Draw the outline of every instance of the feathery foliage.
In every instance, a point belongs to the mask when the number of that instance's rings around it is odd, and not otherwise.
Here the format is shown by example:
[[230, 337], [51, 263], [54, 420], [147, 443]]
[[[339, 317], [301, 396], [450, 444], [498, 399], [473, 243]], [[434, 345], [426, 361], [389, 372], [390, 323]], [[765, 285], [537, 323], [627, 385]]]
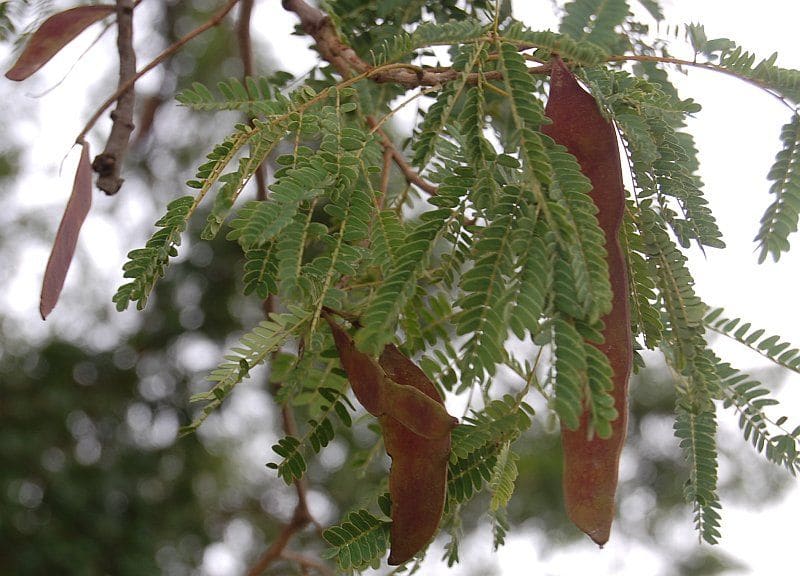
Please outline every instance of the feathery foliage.
[[689, 478], [685, 486], [685, 498], [693, 504], [695, 525], [703, 540], [711, 544], [716, 543], [719, 536], [720, 506], [717, 491], [716, 422], [713, 406], [686, 406], [680, 400], [676, 410], [675, 433], [684, 452], [689, 469]]
[[574, 0], [567, 3], [564, 8], [565, 12], [559, 30], [577, 40], [586, 40], [604, 48], [608, 51], [618, 43], [617, 32], [617, 27], [621, 25], [630, 12], [627, 0]]
[[769, 192], [774, 195], [774, 199], [763, 215], [759, 232], [755, 239], [759, 244], [760, 249], [759, 262], [763, 262], [769, 254], [776, 262], [782, 253], [789, 250], [789, 235], [797, 231], [800, 208], [800, 117], [794, 113], [790, 122], [783, 126], [780, 136], [783, 147], [777, 154], [775, 162], [767, 175], [774, 182]]
[[760, 382], [734, 368], [728, 363], [718, 362], [716, 368], [719, 375], [724, 407], [734, 409], [739, 415], [738, 423], [745, 441], [749, 441], [757, 452], [761, 453], [770, 461], [785, 468], [795, 476], [800, 472], [800, 459], [797, 458], [800, 439], [800, 426], [796, 426], [792, 431], [785, 429], [787, 419], [786, 415], [774, 420], [766, 414], [765, 408], [778, 405], [778, 401], [770, 396], [770, 391]]
[[747, 322], [742, 323], [740, 318], [731, 319], [723, 317], [724, 310], [720, 307], [709, 311], [703, 318], [703, 322], [708, 329], [733, 339], [770, 360], [774, 363], [787, 369], [800, 373], [800, 349], [793, 347], [791, 343], [784, 341], [778, 335], [767, 335], [764, 329], [754, 329], [751, 323]]
[[[661, 351], [674, 372], [678, 393], [674, 430], [689, 467], [685, 492], [702, 539], [713, 543], [719, 538], [715, 401], [737, 413], [744, 438], [768, 459], [796, 474], [799, 427], [790, 431], [768, 413], [775, 403], [768, 387], [717, 358], [707, 345], [707, 331], [725, 334], [789, 370], [800, 371], [800, 352], [779, 338], [708, 310], [697, 295], [684, 251], [694, 243], [702, 249], [725, 247], [698, 173], [698, 154], [685, 120], [701, 108], [691, 99], [680, 100], [665, 68], [675, 63], [660, 42], [651, 45], [628, 0], [575, 0], [565, 4], [559, 32], [531, 30], [512, 18], [507, 4], [329, 0], [325, 34], [340, 34], [334, 49], [318, 38], [321, 55], [335, 54], [327, 66], [289, 86], [290, 74], [220, 82], [214, 90], [197, 83], [178, 94], [178, 103], [200, 112], [236, 111], [246, 116], [211, 152], [187, 185], [197, 193], [172, 201], [145, 248], [130, 252], [123, 285], [113, 299], [120, 311], [133, 301], [140, 309], [181, 243], [181, 236], [206, 194], [214, 194], [201, 238], [210, 240], [222, 232], [242, 249], [242, 290], [286, 308], [255, 327], [211, 374], [212, 389], [193, 398], [207, 403], [188, 430], [194, 430], [255, 367], [270, 362], [273, 381], [281, 384], [275, 401], [303, 413], [301, 430], [281, 437], [273, 447], [280, 460], [269, 464], [287, 484], [301, 480], [312, 458], [352, 423], [346, 376], [339, 370], [329, 333], [319, 329], [323, 312], [349, 321], [357, 348], [376, 359], [388, 344], [397, 344], [445, 391], [470, 394], [469, 415], [452, 431], [444, 525], [453, 538], [447, 546], [447, 562], [457, 560], [461, 505], [486, 490], [496, 546], [503, 543], [510, 525], [505, 511], [519, 479], [517, 439], [533, 422], [527, 395], [536, 389], [565, 428], [574, 430], [588, 417], [590, 435], [607, 438], [618, 415], [613, 399], [613, 374], [607, 357], [597, 348], [613, 298], [606, 242], [589, 181], [576, 158], [542, 132], [551, 56], [559, 55], [594, 96], [601, 113], [614, 123], [624, 148], [632, 182], [619, 239], [626, 265], [634, 347]], [[760, 61], [728, 39], [707, 39], [700, 25], [685, 28], [697, 58], [691, 65], [733, 75], [796, 105], [800, 100], [800, 72], [776, 67], [776, 56]], [[800, 212], [796, 159], [800, 121], [795, 113], [781, 133], [782, 148], [769, 175], [773, 197], [758, 234], [760, 260], [786, 252]], [[323, 533], [341, 571], [373, 567], [389, 546], [389, 523], [362, 508]], [[273, 166], [266, 199], [240, 201], [259, 165]], [[400, 143], [392, 117], [422, 101], [409, 142]], [[497, 375], [503, 366], [525, 380], [523, 393], [491, 400], [506, 391]], [[408, 82], [391, 83], [391, 74], [416, 71], [425, 87], [405, 100], [399, 98]], [[638, 1], [656, 22], [664, 18], [659, 1]], [[449, 50], [452, 66], [430, 65], [441, 46]], [[627, 73], [621, 63], [633, 55], [640, 61]], [[520, 355], [508, 345], [513, 335], [526, 350]], [[483, 398], [483, 410], [471, 402]]]
[[155, 223], [159, 229], [147, 242], [144, 248], [134, 250], [128, 253], [129, 260], [123, 267], [125, 277], [134, 280], [119, 287], [113, 298], [118, 311], [125, 310], [130, 302], [137, 302], [137, 309], [143, 309], [151, 292], [159, 278], [163, 277], [170, 258], [177, 256], [177, 247], [181, 242], [181, 235], [188, 225], [188, 220], [197, 205], [191, 196], [185, 196], [172, 201], [167, 207], [167, 213]]
[[280, 439], [272, 450], [283, 459], [278, 463], [267, 463], [268, 467], [277, 470], [277, 474], [289, 485], [301, 478], [307, 468], [304, 452], [310, 444], [315, 454], [319, 453], [321, 449], [328, 445], [335, 435], [334, 421], [330, 418], [335, 414], [340, 422], [348, 428], [353, 424], [347, 408], [353, 410], [352, 406], [341, 390], [319, 386], [314, 391], [314, 395], [320, 399], [311, 398], [307, 401], [314, 403], [316, 413], [315, 417], [308, 420], [308, 429], [302, 438], [298, 438], [288, 435]]
[[326, 553], [326, 557], [335, 558], [338, 566], [342, 570], [363, 569], [367, 567], [384, 554], [388, 547], [389, 529], [390, 522], [381, 521], [364, 509], [349, 513], [340, 524], [328, 528], [323, 532], [323, 536], [330, 546]]
[[209, 391], [194, 395], [191, 400], [206, 403], [199, 417], [190, 425], [184, 429], [184, 433], [193, 432], [215, 409], [220, 406], [236, 385], [249, 376], [250, 371], [257, 366], [263, 364], [270, 354], [274, 352], [289, 339], [301, 333], [302, 328], [309, 320], [308, 314], [303, 309], [291, 309], [285, 314], [273, 314], [240, 339], [241, 345], [231, 349], [232, 354], [225, 355], [225, 361], [210, 373], [209, 380], [215, 384]]

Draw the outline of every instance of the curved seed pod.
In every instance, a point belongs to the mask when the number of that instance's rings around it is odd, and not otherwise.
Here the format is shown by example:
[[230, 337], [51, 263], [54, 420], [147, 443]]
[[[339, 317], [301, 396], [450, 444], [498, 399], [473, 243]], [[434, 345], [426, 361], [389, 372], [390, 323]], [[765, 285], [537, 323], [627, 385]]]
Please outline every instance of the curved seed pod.
[[[432, 439], [423, 437], [413, 432], [394, 417], [386, 415], [380, 418], [383, 430], [385, 447], [392, 460], [389, 483], [392, 504], [391, 551], [388, 561], [389, 565], [398, 565], [410, 559], [429, 542], [436, 532], [444, 509], [451, 439], [450, 431], [458, 421], [448, 415], [448, 425], [446, 434]], [[424, 372], [394, 346], [390, 345], [384, 349], [379, 361], [389, 377], [402, 385], [419, 391], [437, 403], [444, 411], [442, 398]]]
[[8, 79], [18, 81], [26, 79], [40, 68], [89, 26], [109, 15], [114, 13], [115, 9], [114, 5], [86, 5], [69, 9], [50, 16], [31, 36], [25, 48], [12, 68], [5, 74]]
[[40, 297], [40, 312], [42, 319], [46, 319], [55, 306], [59, 297], [76, 248], [80, 230], [90, 209], [92, 201], [92, 173], [91, 169], [89, 144], [84, 142], [74, 180], [72, 192], [61, 220], [46, 267]]
[[391, 344], [385, 348], [378, 361], [357, 350], [351, 336], [327, 313], [323, 313], [332, 330], [341, 361], [357, 399], [372, 414], [379, 417], [386, 450], [392, 461], [389, 478], [389, 490], [392, 504], [390, 533], [391, 547], [388, 564], [397, 565], [407, 561], [426, 545], [436, 533], [445, 505], [448, 463], [451, 443], [450, 432], [458, 421], [449, 415], [437, 390], [421, 369]]
[[589, 437], [589, 418], [587, 412], [582, 415], [580, 425], [576, 430], [569, 430], [562, 426], [562, 442], [564, 457], [564, 492], [567, 511], [572, 521], [594, 541], [601, 546], [608, 540], [614, 515], [614, 502], [618, 476], [618, 464], [626, 433], [627, 421], [627, 390], [632, 362], [632, 339], [630, 324], [626, 262], [620, 246], [618, 235], [624, 211], [625, 194], [616, 133], [612, 124], [602, 116], [593, 97], [581, 87], [560, 58], [553, 56], [550, 93], [545, 112], [553, 123], [542, 130], [577, 158], [583, 172], [593, 185], [591, 196], [598, 209], [597, 219], [606, 236], [607, 258], [613, 295], [611, 312], [602, 319], [605, 325], [603, 344], [594, 344], [608, 359], [613, 372], [614, 389], [612, 393], [619, 416], [612, 424], [612, 433], [609, 438]]
[[[387, 375], [382, 366], [370, 356], [359, 351], [350, 335], [326, 314], [325, 317], [331, 327], [338, 352], [356, 398], [369, 413], [375, 416], [387, 414], [395, 418], [415, 433], [427, 438], [439, 438], [448, 434], [457, 423], [445, 410], [433, 384], [428, 381], [430, 389], [422, 390], [415, 385], [423, 379], [428, 379], [419, 368], [417, 374], [404, 367], [396, 374], [404, 379], [398, 382], [393, 376], [394, 372]], [[400, 353], [396, 348], [392, 347], [390, 366], [400, 366], [401, 358], [416, 368], [413, 363]]]
[[[378, 361], [388, 378], [384, 399], [387, 405], [386, 412], [417, 434], [430, 439], [440, 438], [449, 434], [458, 423], [458, 419], [449, 415], [446, 411], [440, 394], [434, 385], [420, 368], [398, 350], [396, 346], [389, 344], [384, 349]], [[422, 411], [423, 405], [428, 406]]]
[[384, 377], [383, 369], [369, 356], [357, 350], [353, 340], [349, 334], [325, 312], [324, 316], [331, 328], [342, 365], [347, 375], [353, 391], [360, 404], [371, 414], [377, 416], [383, 415], [382, 384]]

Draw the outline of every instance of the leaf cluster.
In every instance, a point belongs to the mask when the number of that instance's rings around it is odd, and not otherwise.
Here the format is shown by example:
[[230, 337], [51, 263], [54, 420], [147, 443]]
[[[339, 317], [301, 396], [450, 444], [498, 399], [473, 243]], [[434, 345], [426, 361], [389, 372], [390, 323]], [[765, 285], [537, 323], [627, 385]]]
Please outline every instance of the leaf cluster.
[[[672, 369], [677, 393], [674, 433], [689, 466], [686, 493], [702, 538], [711, 543], [720, 538], [715, 403], [737, 410], [745, 438], [769, 459], [795, 472], [798, 429], [788, 433], [764, 411], [773, 404], [766, 387], [718, 359], [708, 344], [708, 330], [725, 333], [787, 368], [797, 370], [800, 353], [781, 340], [710, 313], [696, 293], [685, 250], [694, 244], [705, 250], [725, 247], [704, 193], [693, 139], [685, 129], [686, 119], [700, 109], [694, 101], [678, 98], [666, 75], [625, 71], [607, 60], [630, 47], [631, 7], [625, 0], [577, 0], [566, 4], [560, 31], [534, 31], [472, 3], [468, 9], [387, 0], [362, 7], [351, 0], [325, 2], [341, 34], [373, 67], [368, 73], [339, 80], [331, 69], [288, 89], [285, 76], [219, 83], [218, 96], [200, 83], [179, 95], [179, 102], [200, 111], [239, 110], [251, 119], [214, 148], [188, 185], [197, 193], [172, 202], [145, 249], [132, 252], [124, 273], [130, 280], [114, 297], [120, 310], [135, 301], [140, 308], [176, 251], [188, 221], [207, 194], [214, 197], [202, 236], [209, 240], [222, 232], [242, 250], [242, 291], [278, 301], [286, 308], [255, 327], [211, 374], [212, 390], [195, 398], [207, 402], [192, 430], [257, 366], [271, 361], [279, 382], [278, 402], [308, 411], [304, 432], [282, 438], [273, 448], [281, 461], [270, 465], [287, 484], [301, 479], [308, 466], [307, 457], [329, 444], [339, 426], [350, 427], [352, 406], [321, 314], [340, 315], [356, 327], [355, 342], [361, 352], [377, 357], [387, 344], [401, 344], [442, 388], [486, 401], [453, 431], [448, 488], [448, 521], [457, 524], [458, 507], [486, 489], [498, 544], [508, 530], [504, 513], [519, 474], [513, 443], [532, 423], [526, 395], [535, 388], [564, 426], [574, 430], [588, 412], [593, 433], [606, 438], [618, 413], [612, 400], [613, 374], [607, 358], [591, 343], [600, 343], [613, 298], [606, 247], [589, 181], [575, 157], [544, 134], [547, 61], [555, 53], [570, 63], [619, 132], [632, 177], [620, 239], [628, 270], [632, 333], [637, 347], [661, 351]], [[774, 197], [757, 238], [764, 256], [779, 257], [797, 226], [800, 183], [795, 165], [798, 142], [797, 115], [782, 131], [783, 148], [770, 175]], [[387, 547], [387, 522], [361, 509], [324, 533], [341, 569], [360, 569], [374, 563]], [[793, 100], [796, 87], [795, 73], [774, 67], [774, 58], [758, 63], [732, 44], [705, 40], [700, 29], [690, 28], [693, 47], [721, 68]], [[367, 76], [405, 63], [448, 45], [453, 62], [448, 83], [418, 93], [397, 105], [398, 87], [374, 86]], [[426, 99], [406, 151], [388, 136], [393, 115], [415, 99]], [[250, 179], [265, 161], [274, 167], [267, 197], [243, 202]], [[518, 396], [503, 396], [499, 369], [508, 368], [525, 381]], [[390, 160], [408, 152], [412, 162], [400, 164], [403, 179], [390, 169]], [[424, 11], [450, 18], [422, 23]], [[643, 2], [656, 19], [661, 15], [657, 3]], [[524, 353], [508, 345], [513, 337], [524, 344]], [[285, 345], [299, 352], [280, 356]]]

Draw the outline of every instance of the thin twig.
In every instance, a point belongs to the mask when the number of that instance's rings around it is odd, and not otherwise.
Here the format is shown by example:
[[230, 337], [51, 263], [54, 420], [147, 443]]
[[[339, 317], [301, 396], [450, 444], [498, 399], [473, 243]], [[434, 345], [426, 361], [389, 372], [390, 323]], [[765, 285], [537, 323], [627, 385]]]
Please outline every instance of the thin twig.
[[92, 163], [93, 170], [98, 173], [97, 187], [109, 195], [115, 194], [121, 187], [123, 180], [120, 176], [123, 160], [127, 151], [131, 134], [134, 128], [133, 118], [135, 99], [135, 91], [129, 81], [136, 75], [136, 56], [133, 44], [133, 12], [134, 4], [132, 0], [117, 0], [116, 7], [118, 36], [117, 43], [119, 58], [119, 88], [126, 87], [118, 96], [116, 109], [111, 113], [113, 124], [104, 151], [96, 156]]
[[284, 550], [281, 554], [282, 558], [296, 563], [303, 567], [311, 568], [324, 576], [334, 576], [334, 571], [324, 564], [314, 558], [306, 556], [290, 550]]
[[[237, 23], [237, 35], [240, 59], [242, 64], [244, 79], [255, 76], [255, 71], [251, 33], [251, 23], [254, 0], [241, 0]], [[263, 162], [256, 169], [254, 174], [256, 183], [256, 196], [258, 200], [265, 200], [267, 196], [266, 174]], [[248, 117], [248, 121], [253, 120]]]
[[229, 0], [213, 17], [200, 26], [185, 35], [164, 50], [138, 72], [123, 84], [101, 104], [76, 138], [77, 143], [82, 142], [87, 134], [97, 122], [105, 110], [110, 106], [140, 78], [156, 67], [179, 50], [187, 43], [204, 32], [218, 25], [240, 0]]
[[[298, 499], [291, 520], [283, 527], [278, 536], [270, 545], [248, 572], [248, 576], [259, 576], [274, 562], [282, 557], [286, 547], [293, 536], [309, 524], [314, 525], [318, 533], [322, 532], [323, 528], [314, 518], [308, 509], [307, 489], [303, 478], [294, 482]], [[297, 427], [291, 407], [285, 404], [281, 411], [284, 431], [287, 435], [298, 436]]]
[[[330, 63], [345, 79], [355, 74], [364, 74], [370, 71], [373, 67], [358, 56], [354, 50], [342, 41], [329, 17], [319, 9], [310, 5], [304, 0], [282, 0], [283, 8], [298, 15], [303, 30], [315, 40], [317, 49], [324, 60]], [[369, 76], [373, 81], [395, 83], [410, 88], [421, 86], [439, 86], [458, 78], [461, 74], [453, 69], [430, 69], [406, 64], [402, 64], [395, 68], [387, 69]], [[498, 71], [483, 74], [483, 79], [498, 79], [502, 77]], [[473, 83], [477, 82], [479, 77], [477, 73], [468, 74], [468, 82]]]
[[400, 151], [398, 151], [388, 136], [372, 116], [367, 116], [366, 119], [369, 126], [378, 133], [381, 139], [381, 144], [385, 151], [388, 151], [408, 182], [416, 186], [431, 195], [437, 195], [438, 187], [422, 178], [408, 162]]

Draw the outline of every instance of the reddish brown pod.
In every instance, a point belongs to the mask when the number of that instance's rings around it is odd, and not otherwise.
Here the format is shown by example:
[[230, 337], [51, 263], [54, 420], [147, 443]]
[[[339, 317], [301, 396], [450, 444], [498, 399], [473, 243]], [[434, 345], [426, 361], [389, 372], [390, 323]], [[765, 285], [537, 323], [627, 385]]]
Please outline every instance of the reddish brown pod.
[[394, 566], [410, 559], [430, 541], [437, 531], [445, 504], [448, 462], [451, 442], [450, 433], [458, 421], [447, 413], [442, 399], [435, 387], [421, 369], [392, 345], [386, 346], [378, 361], [357, 350], [351, 336], [326, 313], [325, 317], [331, 327], [339, 356], [356, 397], [366, 410], [379, 418], [387, 453], [392, 459], [389, 481], [392, 524], [390, 530], [391, 548], [388, 562]]
[[[381, 416], [386, 451], [392, 459], [389, 481], [389, 486], [392, 503], [391, 550], [388, 563], [392, 565], [400, 564], [411, 558], [431, 540], [437, 531], [444, 508], [446, 493], [448, 463], [451, 445], [450, 431], [458, 421], [448, 415], [449, 420], [447, 434], [427, 438], [413, 432], [392, 416]], [[436, 402], [444, 409], [443, 400], [435, 387], [420, 368], [404, 355], [393, 345], [389, 345], [384, 350], [379, 360], [388, 377], [399, 384], [415, 388]]]
[[593, 96], [582, 88], [560, 58], [553, 56], [550, 93], [545, 113], [553, 122], [543, 128], [543, 132], [565, 147], [578, 161], [583, 172], [592, 182], [591, 196], [598, 209], [597, 218], [606, 238], [607, 258], [613, 295], [612, 310], [604, 317], [603, 344], [594, 344], [608, 359], [613, 372], [613, 396], [619, 416], [612, 424], [612, 435], [608, 438], [590, 437], [589, 414], [585, 411], [577, 430], [569, 430], [562, 426], [562, 442], [564, 457], [564, 492], [567, 511], [572, 521], [594, 541], [601, 546], [608, 540], [614, 515], [619, 460], [626, 434], [627, 420], [627, 392], [632, 362], [632, 347], [626, 262], [618, 238], [625, 206], [625, 194], [616, 132], [613, 124], [602, 115]]
[[26, 79], [38, 70], [51, 59], [63, 48], [88, 27], [98, 21], [114, 13], [116, 8], [112, 5], [86, 5], [72, 8], [55, 14], [48, 18], [31, 36], [25, 48], [12, 68], [5, 74], [9, 80], [19, 81]]

